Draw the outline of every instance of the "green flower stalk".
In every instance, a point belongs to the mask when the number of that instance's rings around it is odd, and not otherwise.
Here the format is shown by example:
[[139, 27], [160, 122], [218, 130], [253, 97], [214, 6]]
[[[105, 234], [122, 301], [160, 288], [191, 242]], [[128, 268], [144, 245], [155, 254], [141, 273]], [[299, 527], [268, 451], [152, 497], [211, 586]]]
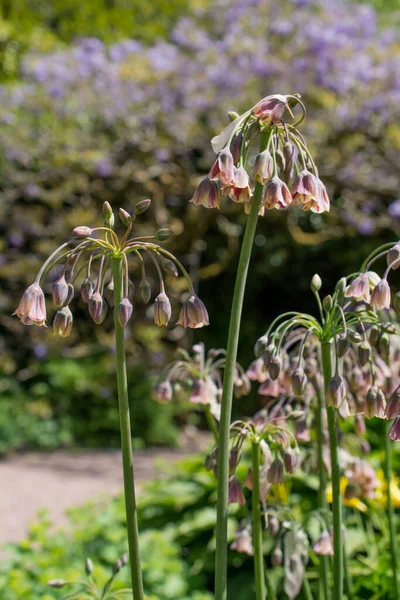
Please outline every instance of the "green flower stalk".
[[[229, 434], [231, 418], [235, 368], [240, 330], [241, 317], [247, 277], [258, 217], [271, 209], [284, 210], [293, 205], [319, 213], [329, 210], [329, 199], [324, 185], [319, 178], [317, 168], [302, 136], [296, 127], [304, 119], [305, 109], [298, 95], [272, 95], [264, 98], [249, 110], [235, 118], [230, 125], [211, 141], [212, 146], [218, 156], [207, 177], [200, 183], [193, 196], [192, 203], [210, 208], [219, 208], [221, 196], [227, 196], [236, 203], [242, 204], [248, 217], [240, 254], [231, 312], [221, 408], [218, 451], [218, 476], [215, 575], [215, 600], [227, 600], [227, 541], [229, 462]], [[287, 123], [282, 119], [287, 113], [295, 121], [292, 109], [296, 105], [300, 106], [302, 113], [297, 122]], [[259, 141], [257, 156], [252, 157], [251, 150], [256, 137]], [[252, 179], [248, 176], [251, 167]]]
[[[113, 212], [108, 202], [103, 205], [104, 226], [93, 228], [81, 225], [72, 231], [73, 239], [61, 245], [45, 262], [39, 272], [34, 283], [25, 291], [15, 313], [24, 324], [46, 326], [46, 311], [45, 298], [41, 285], [47, 274], [56, 267], [62, 270], [53, 286], [53, 298], [57, 311], [54, 318], [53, 327], [55, 333], [63, 337], [70, 335], [72, 329], [73, 317], [69, 306], [74, 297], [75, 285], [83, 271], [87, 275], [81, 285], [81, 298], [88, 306], [89, 313], [95, 324], [102, 324], [110, 307], [114, 310], [117, 381], [123, 466], [125, 500], [132, 590], [134, 600], [145, 600], [140, 562], [139, 539], [132, 452], [130, 414], [127, 380], [125, 341], [125, 331], [134, 312], [132, 301], [134, 287], [129, 278], [130, 260], [138, 261], [143, 276], [139, 288], [143, 303], [148, 303], [151, 296], [151, 289], [146, 276], [145, 258], [149, 257], [159, 279], [159, 291], [154, 304], [154, 320], [157, 325], [167, 325], [171, 318], [172, 308], [165, 290], [163, 271], [176, 277], [179, 269], [187, 282], [189, 294], [182, 307], [178, 324], [187, 327], [196, 328], [208, 325], [208, 315], [205, 306], [195, 293], [190, 279], [184, 267], [174, 256], [157, 242], [166, 239], [173, 233], [168, 229], [160, 229], [154, 236], [138, 237], [131, 236], [136, 218], [150, 206], [150, 200], [144, 200], [137, 204], [132, 215], [123, 209], [118, 212], [125, 231], [119, 237], [114, 230], [115, 220]], [[111, 277], [107, 273], [111, 266]], [[94, 269], [96, 273], [92, 279]]]
[[[291, 376], [293, 395], [298, 397], [308, 389], [307, 373], [317, 398], [317, 453], [320, 482], [319, 505], [322, 519], [326, 513], [326, 474], [323, 457], [325, 408], [328, 426], [332, 489], [332, 514], [333, 520], [332, 543], [326, 533], [325, 545], [329, 541], [329, 553], [326, 549], [316, 552], [321, 556], [320, 569], [320, 597], [329, 598], [326, 556], [333, 553], [333, 583], [331, 594], [332, 600], [342, 600], [344, 572], [343, 518], [340, 486], [341, 466], [339, 460], [339, 418], [353, 417], [356, 433], [361, 436], [365, 429], [364, 419], [376, 417], [395, 419], [388, 432], [392, 439], [400, 440], [400, 397], [397, 366], [400, 356], [400, 352], [390, 356], [390, 335], [397, 332], [381, 309], [390, 309], [392, 305], [391, 294], [387, 292], [388, 286], [387, 279], [391, 270], [400, 266], [399, 244], [389, 244], [375, 250], [366, 260], [360, 271], [340, 280], [331, 296], [327, 296], [321, 301], [319, 293], [322, 283], [318, 276], [313, 277], [311, 288], [317, 300], [319, 318], [294, 311], [278, 316], [255, 345], [257, 359], [248, 371], [250, 378], [258, 379], [269, 394], [279, 395], [280, 365], [285, 361], [284, 351], [288, 346], [298, 344], [298, 359]], [[308, 356], [315, 354], [315, 348], [319, 348], [324, 384], [319, 383], [317, 362], [312, 357], [303, 369], [300, 364], [307, 347]], [[387, 267], [382, 277], [371, 270], [372, 264], [383, 257], [387, 257]], [[397, 557], [392, 535], [391, 547], [394, 578], [397, 572]], [[387, 446], [386, 457], [386, 478], [390, 483], [390, 453]], [[389, 520], [393, 529], [393, 512], [389, 501]], [[299, 439], [305, 439], [302, 431], [295, 431]], [[350, 498], [354, 492], [350, 485], [346, 492]], [[392, 393], [387, 404], [385, 394]], [[261, 370], [264, 363], [266, 374]], [[284, 380], [288, 379], [287, 371]], [[348, 386], [352, 393], [348, 394]]]

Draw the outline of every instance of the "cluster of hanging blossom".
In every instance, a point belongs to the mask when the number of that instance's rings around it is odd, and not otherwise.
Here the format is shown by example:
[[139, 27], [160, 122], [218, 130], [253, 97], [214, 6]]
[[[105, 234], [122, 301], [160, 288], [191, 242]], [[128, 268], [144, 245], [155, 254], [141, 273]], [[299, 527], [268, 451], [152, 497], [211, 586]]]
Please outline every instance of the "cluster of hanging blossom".
[[[258, 411], [253, 418], [245, 421], [234, 421], [231, 426], [231, 445], [229, 463], [230, 474], [229, 483], [229, 502], [245, 505], [246, 501], [243, 486], [237, 475], [237, 469], [242, 458], [244, 442], [260, 444], [262, 458], [259, 475], [260, 485], [260, 499], [266, 516], [266, 505], [267, 497], [273, 484], [283, 484], [285, 471], [292, 474], [295, 469], [298, 461], [298, 449], [296, 440], [280, 415], [267, 414], [266, 411]], [[218, 465], [218, 452], [215, 448], [207, 457], [205, 465], [208, 470], [213, 470], [217, 475]], [[252, 491], [253, 483], [252, 469], [249, 468], [244, 483], [245, 488]]]
[[[166, 228], [158, 230], [154, 236], [136, 237], [131, 236], [133, 226], [137, 217], [149, 207], [151, 200], [144, 200], [137, 203], [132, 215], [120, 207], [119, 214], [124, 230], [119, 238], [114, 230], [115, 218], [109, 202], [103, 204], [104, 226], [96, 227], [78, 226], [72, 232], [73, 238], [60, 246], [46, 261], [41, 268], [34, 282], [24, 293], [15, 313], [25, 325], [46, 326], [46, 305], [42, 285], [48, 273], [59, 265], [63, 265], [52, 290], [53, 301], [57, 311], [54, 317], [53, 328], [56, 334], [65, 337], [71, 333], [73, 319], [70, 304], [74, 297], [76, 283], [83, 274], [84, 278], [80, 286], [80, 294], [83, 301], [88, 304], [88, 311], [95, 324], [100, 324], [104, 321], [109, 307], [114, 309], [114, 282], [112, 276], [108, 274], [108, 268], [113, 257], [123, 259], [124, 278], [123, 297], [117, 308], [118, 321], [125, 327], [133, 315], [133, 299], [135, 287], [129, 277], [130, 263], [132, 259], [141, 266], [141, 279], [138, 288], [142, 301], [147, 304], [152, 297], [152, 290], [146, 274], [145, 257], [149, 258], [157, 273], [159, 280], [159, 292], [154, 301], [154, 322], [160, 326], [167, 325], [171, 318], [172, 310], [170, 300], [165, 292], [164, 273], [177, 277], [179, 269], [185, 278], [189, 289], [189, 295], [183, 304], [177, 324], [185, 327], [198, 328], [209, 324], [208, 313], [203, 303], [195, 293], [189, 275], [178, 259], [157, 242], [166, 240], [172, 235], [172, 231]], [[98, 265], [95, 276], [93, 276], [94, 265]]]
[[[262, 195], [259, 214], [264, 214], [265, 210], [274, 209], [283, 210], [292, 205], [298, 205], [304, 210], [320, 213], [329, 210], [330, 204], [325, 186], [319, 178], [317, 168], [305, 141], [297, 127], [305, 116], [305, 108], [298, 95], [272, 95], [264, 98], [244, 114], [229, 113], [232, 123], [211, 141], [212, 147], [218, 156], [209, 173], [200, 183], [195, 191], [192, 201], [195, 205], [202, 205], [208, 208], [219, 208], [221, 196], [228, 196], [235, 202], [243, 204], [245, 212], [249, 213], [256, 183], [262, 186]], [[253, 144], [260, 135], [267, 135], [266, 147], [257, 154], [253, 149]], [[293, 121], [295, 119], [292, 109], [296, 105], [301, 107], [302, 115], [296, 123], [289, 123], [284, 120], [286, 112]]]
[[[215, 419], [219, 422], [222, 390], [222, 372], [225, 366], [225, 359], [226, 351], [222, 349], [210, 349], [206, 355], [203, 342], [193, 346], [191, 355], [183, 349], [177, 349], [177, 359], [166, 367], [166, 375], [153, 385], [153, 398], [160, 402], [169, 402], [175, 394], [177, 398], [182, 390], [192, 403], [207, 406]], [[236, 363], [234, 392], [237, 398], [249, 394], [251, 387], [250, 381], [240, 364]]]
[[[342, 419], [353, 415], [357, 432], [361, 433], [365, 430], [364, 418], [369, 419], [375, 417], [394, 419], [389, 435], [394, 440], [400, 440], [400, 392], [399, 381], [400, 349], [396, 326], [390, 321], [392, 314], [389, 310], [392, 306], [398, 315], [400, 307], [399, 293], [394, 295], [393, 304], [387, 277], [390, 271], [400, 266], [400, 243], [387, 245], [374, 251], [366, 260], [361, 271], [339, 281], [332, 296], [326, 296], [321, 303], [319, 293], [322, 283], [318, 275], [314, 276], [311, 287], [319, 303], [320, 322], [313, 315], [291, 312], [281, 315], [275, 319], [264, 336], [259, 339], [255, 348], [256, 358], [247, 371], [249, 378], [260, 382], [259, 393], [275, 400], [275, 406], [293, 405], [289, 398], [302, 398], [306, 408], [321, 386], [318, 347], [321, 341], [333, 341], [335, 354], [334, 372], [328, 386], [328, 405], [336, 407]], [[387, 257], [388, 266], [382, 278], [370, 269], [371, 265], [383, 256]], [[309, 439], [309, 434], [303, 419], [297, 439]], [[300, 347], [296, 355], [289, 356], [286, 349], [296, 344]]]

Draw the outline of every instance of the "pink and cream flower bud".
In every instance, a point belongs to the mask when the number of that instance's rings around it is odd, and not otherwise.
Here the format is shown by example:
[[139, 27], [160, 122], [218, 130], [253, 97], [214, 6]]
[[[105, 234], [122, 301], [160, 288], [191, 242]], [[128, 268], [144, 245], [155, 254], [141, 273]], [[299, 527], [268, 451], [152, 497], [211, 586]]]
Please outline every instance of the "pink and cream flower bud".
[[52, 292], [54, 305], [58, 308], [62, 307], [66, 303], [69, 293], [68, 283], [66, 281], [64, 272], [53, 285], [53, 289]]
[[272, 484], [282, 484], [284, 477], [284, 464], [280, 458], [275, 458], [272, 463], [267, 472], [267, 480]]
[[119, 304], [117, 308], [118, 321], [122, 327], [125, 327], [131, 318], [133, 313], [133, 306], [131, 302], [128, 298], [124, 298]]
[[385, 278], [381, 279], [372, 292], [370, 299], [370, 303], [373, 308], [378, 309], [390, 309], [390, 303], [391, 297], [390, 288], [388, 283]]
[[234, 160], [230, 149], [226, 147], [219, 154], [215, 162], [210, 171], [209, 176], [209, 180], [220, 180], [223, 185], [230, 185], [234, 177]]
[[201, 205], [207, 208], [219, 208], [220, 204], [220, 196], [219, 187], [217, 182], [206, 177], [200, 183], [196, 189], [194, 193], [193, 198], [189, 201], [196, 205]]
[[164, 403], [168, 402], [172, 399], [173, 395], [173, 390], [170, 381], [166, 380], [167, 381], [160, 382], [155, 384], [152, 389], [152, 398], [157, 401]]
[[264, 185], [266, 183], [273, 177], [274, 165], [273, 158], [271, 154], [268, 149], [265, 150], [257, 155], [255, 161], [253, 169], [253, 177], [260, 183]]
[[365, 408], [364, 414], [366, 418], [371, 419], [374, 417], [383, 418], [385, 417], [386, 400], [384, 394], [382, 390], [376, 386], [373, 386], [368, 392], [366, 397]]
[[242, 486], [239, 480], [236, 475], [230, 476], [229, 482], [228, 499], [229, 503], [239, 503], [244, 506], [246, 503], [244, 495]]
[[72, 232], [72, 236], [79, 238], [85, 238], [89, 236], [93, 233], [93, 229], [86, 226], [79, 226], [75, 228], [74, 228]]
[[249, 203], [253, 194], [250, 187], [250, 181], [247, 172], [242, 166], [238, 168], [234, 168], [234, 175], [232, 181], [229, 185], [224, 186], [221, 191], [222, 195], [228, 194], [231, 199], [235, 202], [240, 203]]
[[198, 328], [209, 325], [209, 320], [208, 313], [204, 304], [196, 294], [191, 294], [183, 304], [177, 324], [183, 326], [183, 327]]
[[324, 555], [333, 556], [334, 552], [331, 536], [328, 531], [324, 530], [321, 534], [319, 538], [315, 541], [312, 548], [315, 553], [319, 555]]
[[271, 125], [275, 124], [280, 121], [287, 107], [287, 102], [285, 96], [279, 95], [275, 96], [267, 97], [254, 106], [253, 111], [256, 117], [264, 124]]
[[294, 205], [302, 205], [303, 210], [310, 210], [316, 206], [319, 192], [319, 187], [317, 178], [311, 172], [304, 168], [297, 177], [294, 183], [291, 191]]
[[245, 528], [246, 529], [239, 529], [235, 534], [235, 539], [230, 546], [230, 549], [242, 553], [253, 556], [252, 537], [249, 531]]
[[394, 441], [400, 441], [400, 416], [396, 417], [391, 426], [389, 432], [389, 437]]
[[53, 323], [53, 330], [55, 334], [64, 337], [68, 337], [71, 333], [73, 322], [73, 316], [69, 306], [65, 306], [57, 311], [54, 318]]
[[91, 317], [96, 324], [101, 324], [104, 320], [106, 315], [107, 309], [107, 305], [99, 292], [98, 291], [93, 293], [88, 303], [88, 307], [89, 313]]
[[269, 210], [275, 208], [279, 210], [285, 210], [292, 204], [293, 200], [289, 189], [287, 185], [276, 175], [275, 175], [266, 186], [263, 199], [263, 205]]
[[17, 315], [20, 320], [26, 325], [46, 326], [46, 311], [45, 300], [43, 291], [38, 283], [36, 281], [26, 289], [20, 301], [18, 306], [13, 315]]
[[80, 289], [81, 295], [82, 300], [86, 303], [88, 303], [90, 299], [93, 294], [95, 287], [95, 285], [93, 281], [90, 277], [87, 277], [83, 282]]
[[396, 417], [400, 414], [400, 386], [398, 386], [391, 395], [387, 404], [385, 411], [385, 415], [387, 419], [392, 419]]
[[332, 406], [338, 408], [341, 406], [346, 397], [346, 387], [345, 383], [343, 379], [339, 374], [335, 374], [330, 380], [328, 384], [327, 394], [328, 406]]
[[172, 311], [170, 302], [168, 297], [165, 292], [161, 292], [156, 298], [154, 304], [154, 321], [156, 325], [161, 326], [166, 326], [170, 320]]

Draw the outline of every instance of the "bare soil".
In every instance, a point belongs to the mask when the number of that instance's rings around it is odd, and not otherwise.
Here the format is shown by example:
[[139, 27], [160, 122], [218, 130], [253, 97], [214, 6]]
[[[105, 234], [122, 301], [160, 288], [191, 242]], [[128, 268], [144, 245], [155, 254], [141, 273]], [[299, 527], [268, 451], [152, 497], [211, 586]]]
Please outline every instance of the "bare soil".
[[[39, 509], [46, 509], [54, 527], [65, 526], [68, 522], [65, 512], [69, 508], [95, 499], [100, 496], [114, 496], [120, 492], [123, 485], [121, 456], [119, 451], [102, 450], [98, 451], [79, 450], [71, 451], [60, 450], [53, 453], [31, 453], [16, 455], [0, 461], [0, 549], [5, 543], [19, 541], [26, 535], [30, 523], [34, 520]], [[187, 454], [194, 453], [207, 447], [209, 443], [208, 435], [190, 432], [177, 450], [155, 448], [134, 452], [134, 462], [137, 488], [139, 493], [142, 483], [157, 475], [157, 464], [165, 461], [169, 463], [178, 460]]]

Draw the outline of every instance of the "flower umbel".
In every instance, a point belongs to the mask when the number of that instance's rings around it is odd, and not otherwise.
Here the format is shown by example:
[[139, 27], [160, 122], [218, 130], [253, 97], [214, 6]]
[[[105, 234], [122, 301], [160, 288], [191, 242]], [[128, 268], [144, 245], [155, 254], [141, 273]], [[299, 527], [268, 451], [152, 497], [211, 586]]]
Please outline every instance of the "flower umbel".
[[[142, 278], [139, 289], [143, 302], [147, 303], [151, 296], [151, 289], [146, 275], [145, 258], [149, 257], [156, 270], [159, 279], [160, 291], [155, 301], [154, 312], [154, 320], [157, 325], [167, 325], [171, 317], [172, 310], [169, 298], [165, 292], [165, 286], [162, 271], [177, 277], [179, 269], [186, 281], [189, 288], [190, 295], [184, 306], [179, 323], [185, 327], [199, 327], [210, 324], [205, 306], [195, 293], [188, 273], [178, 259], [159, 244], [157, 240], [164, 240], [171, 236], [171, 229], [158, 230], [154, 236], [138, 237], [131, 236], [136, 217], [145, 211], [150, 204], [150, 199], [137, 203], [132, 216], [122, 208], [119, 212], [121, 220], [126, 229], [119, 238], [114, 230], [115, 219], [110, 204], [106, 202], [102, 212], [105, 217], [105, 225], [101, 227], [78, 226], [71, 232], [77, 243], [73, 241], [62, 244], [45, 262], [39, 272], [35, 281], [24, 293], [15, 313], [25, 325], [45, 326], [46, 320], [45, 298], [41, 285], [47, 273], [59, 263], [64, 263], [61, 273], [53, 286], [53, 302], [58, 310], [55, 316], [53, 329], [56, 334], [65, 337], [70, 334], [73, 320], [70, 304], [74, 296], [74, 288], [83, 269], [87, 273], [80, 286], [81, 299], [87, 304], [90, 316], [96, 324], [101, 324], [107, 316], [108, 307], [113, 308], [114, 296], [114, 280], [107, 272], [113, 259], [122, 260], [124, 278], [123, 297], [118, 307], [118, 319], [121, 325], [125, 327], [131, 319], [133, 313], [132, 296], [135, 288], [129, 278], [130, 262], [137, 261], [142, 269]], [[91, 277], [95, 269], [96, 275]]]

